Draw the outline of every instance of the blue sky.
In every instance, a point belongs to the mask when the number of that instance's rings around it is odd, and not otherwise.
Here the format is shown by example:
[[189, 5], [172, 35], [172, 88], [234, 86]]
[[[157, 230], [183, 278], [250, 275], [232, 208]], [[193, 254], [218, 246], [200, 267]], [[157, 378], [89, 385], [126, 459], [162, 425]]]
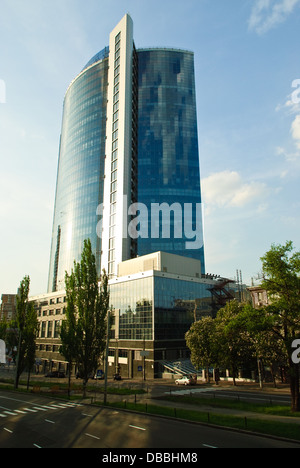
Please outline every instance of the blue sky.
[[205, 247], [207, 272], [234, 277], [237, 269], [241, 270], [245, 281], [249, 282], [261, 270], [260, 258], [272, 244], [292, 240], [296, 248], [300, 249], [299, 185], [300, 165], [300, 103], [300, 69], [299, 49], [300, 21], [300, 0], [51, 0], [0, 0], [0, 156], [1, 160], [0, 207], [0, 293], [14, 293], [25, 273], [31, 276], [31, 294], [46, 293], [63, 98], [68, 85], [92, 56], [108, 44], [109, 33], [125, 14], [129, 13], [133, 20], [136, 47], [163, 46], [193, 50], [195, 54], [196, 82], [202, 187], [204, 206]]

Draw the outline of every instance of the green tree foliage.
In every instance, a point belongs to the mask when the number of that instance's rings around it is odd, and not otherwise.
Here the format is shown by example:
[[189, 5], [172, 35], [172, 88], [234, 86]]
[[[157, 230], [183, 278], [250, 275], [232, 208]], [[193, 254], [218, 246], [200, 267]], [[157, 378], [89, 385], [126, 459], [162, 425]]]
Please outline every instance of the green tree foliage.
[[271, 249], [261, 258], [262, 262], [263, 281], [261, 287], [267, 291], [270, 301], [269, 305], [256, 309], [250, 304], [241, 304], [236, 301], [228, 302], [225, 307], [219, 310], [213, 324], [208, 325], [207, 319], [203, 319], [193, 325], [186, 336], [187, 344], [191, 351], [191, 356], [193, 363], [202, 366], [216, 365], [231, 370], [234, 382], [238, 368], [253, 366], [254, 360], [258, 362], [258, 370], [261, 370], [260, 362], [270, 367], [272, 372], [275, 364], [288, 370], [292, 402], [291, 407], [292, 411], [300, 411], [299, 386], [299, 364], [292, 362], [292, 344], [295, 339], [300, 337], [300, 252], [295, 252], [292, 242], [288, 242], [284, 245], [272, 245]]
[[69, 362], [69, 369], [71, 372], [71, 364], [75, 363], [79, 370], [80, 375], [83, 380], [84, 394], [89, 377], [94, 374], [99, 364], [99, 360], [103, 354], [105, 348], [106, 332], [106, 319], [109, 305], [108, 279], [104, 270], [99, 288], [94, 254], [93, 256], [90, 239], [84, 241], [84, 245], [81, 260], [79, 263], [74, 262], [74, 268], [70, 275], [66, 272], [65, 278], [67, 307], [66, 308], [66, 320], [62, 323], [61, 332], [61, 342], [62, 340], [61, 352]]
[[37, 314], [33, 302], [28, 301], [30, 286], [30, 280], [29, 276], [25, 276], [20, 284], [17, 297], [17, 309], [16, 320], [18, 336], [18, 345], [17, 366], [15, 384], [15, 388], [18, 388], [19, 378], [23, 371], [27, 368], [29, 373], [34, 363], [37, 333], [38, 327], [38, 323]]
[[202, 368], [206, 369], [206, 378], [209, 382], [209, 375], [208, 368], [216, 362], [217, 362], [218, 345], [215, 338], [216, 336], [216, 322], [210, 317], [204, 317], [202, 320], [195, 322], [185, 336], [187, 345], [191, 351], [191, 361], [196, 369]]
[[284, 355], [287, 368], [288, 368], [293, 411], [300, 411], [299, 386], [299, 365], [292, 362], [291, 356], [292, 352], [292, 343], [295, 338], [300, 336], [300, 252], [295, 252], [293, 242], [289, 241], [284, 245], [272, 245], [271, 249], [261, 258], [262, 262], [263, 280], [262, 287], [266, 289], [271, 300], [271, 304], [265, 309], [271, 321], [270, 330], [274, 338], [278, 340]]
[[236, 385], [236, 379], [239, 369], [249, 365], [253, 356], [253, 351], [251, 339], [249, 333], [245, 327], [242, 317], [245, 305], [234, 300], [227, 303], [225, 307], [219, 310], [216, 319], [216, 324], [217, 338], [219, 349], [219, 359], [218, 357], [219, 366], [225, 368], [230, 369], [233, 377], [233, 384]]

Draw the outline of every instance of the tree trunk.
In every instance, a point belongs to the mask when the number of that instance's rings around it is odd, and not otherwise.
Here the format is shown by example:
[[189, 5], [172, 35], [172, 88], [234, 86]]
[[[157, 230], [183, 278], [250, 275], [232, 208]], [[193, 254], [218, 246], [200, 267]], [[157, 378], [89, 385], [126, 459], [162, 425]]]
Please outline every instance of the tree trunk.
[[261, 389], [263, 388], [263, 384], [262, 373], [261, 361], [258, 357], [257, 359], [258, 372], [259, 384], [259, 385]]
[[87, 381], [89, 380], [83, 379], [83, 398], [86, 398], [86, 391]]
[[276, 380], [276, 376], [274, 371], [274, 367], [272, 363], [270, 365], [272, 379], [273, 381], [274, 388], [277, 388]]
[[29, 390], [30, 376], [31, 372], [29, 368], [27, 378], [27, 392]]
[[69, 365], [68, 374], [68, 399], [70, 399], [71, 393], [71, 373], [72, 365], [70, 361]]
[[299, 366], [290, 361], [290, 380], [291, 402], [291, 410], [292, 412], [296, 412], [300, 411], [300, 407], [299, 388]]
[[236, 369], [234, 365], [232, 367], [233, 385], [233, 386], [237, 386], [236, 381]]
[[207, 366], [206, 369], [206, 382], [209, 383], [210, 383], [209, 367], [210, 366]]

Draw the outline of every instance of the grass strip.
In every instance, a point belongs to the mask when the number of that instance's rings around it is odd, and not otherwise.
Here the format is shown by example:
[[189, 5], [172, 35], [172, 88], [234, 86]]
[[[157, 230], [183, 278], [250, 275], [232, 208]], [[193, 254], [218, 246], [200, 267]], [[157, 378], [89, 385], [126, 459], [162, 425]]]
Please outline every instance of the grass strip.
[[170, 401], [175, 403], [179, 402], [187, 404], [202, 406], [208, 406], [214, 408], [236, 409], [236, 410], [252, 412], [263, 414], [280, 416], [293, 417], [300, 417], [300, 412], [292, 412], [290, 408], [287, 404], [278, 405], [262, 403], [252, 403], [245, 401], [241, 401], [224, 399], [220, 398], [198, 397], [178, 395], [178, 396], [167, 395], [159, 398], [160, 399]]
[[[270, 435], [300, 441], [300, 428], [298, 424], [292, 423], [283, 423], [275, 421], [268, 421], [260, 419], [248, 418], [230, 415], [225, 415], [203, 411], [197, 411], [179, 408], [174, 408], [138, 403], [136, 404], [131, 402], [124, 401], [118, 402], [107, 403], [106, 406], [122, 409], [133, 410], [142, 413], [157, 415], [178, 419], [209, 424], [253, 432], [259, 433], [263, 435]], [[98, 403], [101, 407], [104, 404], [100, 402]]]
[[[107, 386], [107, 394], [124, 395], [144, 394], [148, 392], [144, 389], [139, 388], [117, 387], [111, 387]], [[29, 386], [30, 392], [33, 387], [48, 388], [55, 387], [53, 386], [59, 387], [60, 390], [68, 390], [68, 384], [50, 380], [48, 381], [44, 381], [40, 380], [34, 381], [31, 380]], [[0, 378], [0, 385], [2, 389], [12, 389], [14, 385], [14, 379], [4, 378]], [[86, 390], [94, 394], [97, 393], [104, 394], [104, 385], [100, 386], [96, 385], [87, 385]], [[72, 383], [70, 388], [73, 390], [79, 390], [83, 388], [81, 383], [76, 384]], [[20, 387], [27, 387], [27, 381], [21, 379], [19, 382]], [[21, 390], [24, 391], [24, 388]]]

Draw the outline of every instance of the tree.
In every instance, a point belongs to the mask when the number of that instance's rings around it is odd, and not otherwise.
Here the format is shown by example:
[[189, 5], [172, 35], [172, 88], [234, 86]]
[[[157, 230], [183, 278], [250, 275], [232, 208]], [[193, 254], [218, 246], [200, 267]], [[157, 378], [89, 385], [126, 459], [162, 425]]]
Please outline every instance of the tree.
[[67, 306], [66, 315], [66, 321], [62, 324], [61, 333], [62, 344], [61, 349], [62, 354], [69, 360], [69, 371], [73, 361], [78, 366], [80, 375], [83, 380], [83, 391], [84, 397], [86, 392], [86, 385], [90, 376], [95, 373], [99, 363], [100, 358], [103, 354], [105, 348], [106, 330], [106, 319], [109, 305], [108, 279], [104, 269], [102, 275], [100, 288], [99, 289], [96, 267], [95, 258], [92, 252], [91, 242], [89, 239], [84, 241], [84, 245], [80, 262], [74, 262], [74, 268], [70, 275], [66, 272], [65, 278]]
[[29, 297], [30, 281], [29, 276], [25, 276], [20, 284], [17, 297], [17, 312], [16, 317], [18, 336], [18, 347], [16, 367], [15, 388], [18, 388], [19, 380], [20, 376], [27, 366], [28, 372], [28, 382], [29, 380], [30, 371], [34, 363], [35, 357], [36, 339], [38, 327], [38, 323], [37, 314], [33, 302], [29, 302], [28, 297]]
[[220, 367], [224, 367], [231, 370], [233, 381], [233, 385], [236, 385], [236, 378], [238, 374], [238, 369], [241, 368], [250, 362], [252, 357], [252, 349], [250, 337], [248, 332], [245, 328], [243, 321], [241, 318], [245, 305], [240, 303], [236, 300], [232, 300], [226, 304], [227, 305], [218, 311], [216, 319], [216, 332], [219, 351], [219, 356], [218, 361]]
[[216, 322], [210, 317], [204, 317], [200, 320], [193, 323], [190, 329], [185, 336], [187, 345], [191, 352], [191, 361], [197, 370], [198, 369], [202, 368], [206, 369], [206, 377], [209, 382], [209, 367], [217, 361], [217, 344], [215, 340]]
[[287, 241], [285, 245], [277, 245], [273, 244], [270, 250], [261, 258], [262, 262], [263, 281], [262, 288], [266, 289], [271, 300], [271, 304], [265, 308], [272, 321], [272, 325], [271, 330], [275, 338], [280, 341], [285, 352], [286, 364], [288, 369], [290, 384], [290, 389], [292, 401], [291, 406], [292, 411], [300, 411], [299, 384], [299, 365], [294, 363], [291, 358], [292, 352], [292, 343], [294, 339], [300, 336], [300, 252], [295, 252], [292, 241]]
[[78, 337], [76, 331], [77, 322], [76, 318], [75, 295], [75, 275], [67, 276], [66, 274], [66, 320], [63, 321], [61, 326], [60, 333], [61, 343], [60, 352], [67, 360], [69, 364], [68, 369], [68, 396], [70, 396], [71, 378], [71, 373], [74, 360], [77, 354], [77, 350], [79, 346], [77, 342]]
[[282, 347], [282, 343], [277, 339], [272, 330], [273, 324], [273, 318], [263, 306], [258, 309], [254, 308], [251, 304], [246, 304], [240, 318], [244, 322], [244, 327], [249, 334], [253, 349], [253, 354], [257, 362], [260, 387], [263, 388], [264, 369], [264, 365], [268, 365], [270, 368], [275, 388], [276, 386], [276, 382], [275, 378], [274, 365], [283, 364], [284, 358], [284, 353]]
[[243, 316], [247, 304], [241, 304], [234, 300], [227, 303], [226, 306], [219, 310], [216, 318], [206, 317], [194, 323], [186, 334], [186, 342], [191, 352], [191, 360], [195, 367], [205, 367], [208, 375], [208, 368], [213, 365], [216, 368], [223, 367], [231, 370], [233, 378], [233, 384], [236, 385], [236, 377], [239, 369], [252, 363], [253, 351], [250, 335], [245, 327]]

